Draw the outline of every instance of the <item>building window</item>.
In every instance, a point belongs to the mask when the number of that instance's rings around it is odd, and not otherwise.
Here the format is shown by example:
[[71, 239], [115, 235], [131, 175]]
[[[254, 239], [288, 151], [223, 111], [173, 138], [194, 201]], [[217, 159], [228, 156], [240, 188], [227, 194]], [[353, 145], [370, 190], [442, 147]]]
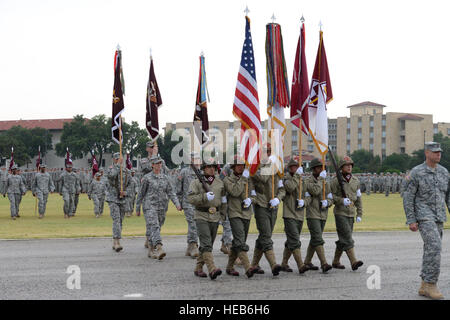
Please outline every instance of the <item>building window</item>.
[[374, 122], [372, 119], [370, 122], [370, 127], [374, 128], [372, 127], [374, 127]]
[[405, 148], [403, 147], [400, 148], [400, 153], [404, 154], [405, 152]]
[[401, 142], [405, 142], [405, 136], [400, 136], [400, 140]]
[[362, 145], [360, 144], [358, 144], [358, 150], [362, 149]]
[[450, 128], [448, 128], [447, 131], [447, 135], [450, 135]]
[[347, 145], [347, 151], [350, 152], [350, 145]]
[[359, 132], [358, 135], [358, 139], [361, 139], [362, 137], [362, 133]]
[[369, 149], [372, 150], [373, 150], [373, 144], [372, 142], [369, 146]]
[[382, 119], [382, 126], [386, 126], [386, 119]]
[[350, 129], [350, 122], [347, 122], [347, 129]]
[[386, 148], [386, 144], [384, 143], [382, 143], [382, 149], [385, 150]]
[[371, 133], [370, 131], [369, 137], [371, 138], [375, 137], [374, 136], [373, 130]]
[[347, 140], [350, 140], [350, 133], [347, 133]]
[[229, 124], [229, 129], [234, 129], [234, 124], [235, 123], [231, 122]]
[[384, 131], [382, 131], [382, 137], [385, 138], [386, 136], [386, 132]]
[[101, 166], [101, 167], [105, 167], [105, 159], [102, 159]]

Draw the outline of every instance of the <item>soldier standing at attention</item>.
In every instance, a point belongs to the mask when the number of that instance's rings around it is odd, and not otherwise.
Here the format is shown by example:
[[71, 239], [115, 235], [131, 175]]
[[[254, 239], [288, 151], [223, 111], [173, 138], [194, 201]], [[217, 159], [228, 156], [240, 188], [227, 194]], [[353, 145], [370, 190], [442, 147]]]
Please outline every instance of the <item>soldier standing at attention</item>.
[[79, 200], [79, 197], [82, 190], [82, 181], [80, 173], [80, 171], [78, 168], [74, 168], [73, 170], [76, 176], [76, 192], [74, 197], [73, 210], [73, 216], [75, 216]]
[[355, 258], [354, 245], [354, 241], [352, 235], [355, 216], [356, 214], [356, 223], [361, 222], [363, 213], [362, 208], [361, 193], [358, 179], [352, 176], [352, 169], [354, 164], [351, 158], [346, 155], [339, 163], [339, 170], [341, 171], [343, 178], [343, 186], [346, 198], [343, 193], [337, 177], [332, 180], [331, 187], [335, 206], [334, 211], [338, 241], [336, 241], [336, 247], [335, 256], [333, 262], [333, 268], [344, 269], [345, 267], [340, 264], [340, 258], [343, 252], [345, 251], [350, 261], [353, 272], [363, 265], [363, 263]]
[[255, 189], [256, 197], [254, 206], [256, 223], [259, 234], [255, 244], [254, 253], [251, 266], [257, 269], [256, 273], [261, 274], [265, 272], [258, 266], [263, 254], [264, 254], [270, 265], [273, 276], [277, 276], [281, 270], [281, 266], [277, 264], [273, 248], [272, 233], [276, 222], [278, 207], [285, 195], [284, 185], [282, 180], [276, 172], [273, 172], [272, 167], [277, 161], [276, 156], [271, 154], [271, 144], [266, 144], [266, 159], [263, 159], [261, 166], [251, 179]]
[[[124, 248], [120, 245], [120, 241], [122, 232], [122, 224], [125, 213], [126, 190], [130, 181], [130, 176], [128, 170], [122, 165], [123, 159], [119, 153], [113, 153], [113, 163], [109, 168], [106, 174], [108, 181], [107, 185], [106, 200], [108, 203], [110, 210], [110, 214], [113, 221], [112, 227], [113, 241], [113, 249], [117, 252], [121, 251]], [[120, 185], [122, 180], [122, 186]]]
[[245, 270], [245, 274], [249, 278], [253, 276], [256, 270], [250, 267], [250, 262], [247, 253], [249, 249], [248, 245], [246, 244], [252, 212], [250, 207], [252, 202], [252, 199], [256, 194], [249, 180], [250, 173], [243, 163], [239, 161], [238, 157], [235, 157], [235, 161], [231, 166], [232, 171], [229, 175], [225, 176], [223, 180], [227, 197], [228, 213], [227, 211], [233, 237], [231, 249], [230, 250], [228, 264], [226, 268], [226, 273], [233, 276], [239, 276], [239, 274], [234, 268], [237, 258], [239, 258]]
[[104, 203], [105, 199], [105, 194], [106, 188], [105, 184], [101, 182], [101, 176], [100, 172], [95, 173], [95, 177], [91, 182], [88, 189], [88, 196], [89, 200], [93, 199], [94, 207], [94, 213], [96, 218], [99, 218], [100, 214], [101, 216], [103, 212]]
[[32, 186], [32, 192], [34, 196], [38, 198], [39, 220], [43, 218], [46, 210], [46, 206], [48, 198], [48, 194], [54, 192], [55, 188], [52, 180], [50, 174], [46, 172], [46, 165], [41, 163], [40, 167], [40, 172], [35, 175]]
[[442, 241], [443, 223], [447, 221], [446, 212], [446, 205], [448, 209], [450, 203], [449, 194], [449, 175], [447, 170], [443, 166], [439, 165], [442, 150], [439, 143], [433, 142], [429, 142], [425, 144], [425, 162], [413, 168], [410, 173], [410, 178], [407, 184], [406, 191], [403, 196], [403, 204], [409, 229], [414, 232], [419, 230], [424, 243], [424, 247], [421, 275], [422, 284], [419, 290], [419, 295], [425, 296], [434, 299], [442, 299], [444, 298], [437, 286], [438, 279], [440, 272]]
[[[181, 169], [178, 179], [178, 183], [180, 186], [180, 192], [181, 196], [180, 198], [186, 221], [188, 225], [187, 240], [187, 247], [185, 255], [196, 259], [199, 255], [198, 248], [198, 238], [196, 224], [194, 220], [194, 206], [189, 203], [187, 198], [190, 185], [196, 178], [196, 176], [192, 168], [189, 166]], [[191, 162], [198, 170], [201, 164], [201, 160], [198, 153], [192, 152], [191, 155]]]
[[73, 210], [74, 205], [74, 201], [75, 195], [77, 191], [76, 183], [77, 179], [75, 174], [72, 170], [73, 165], [69, 162], [66, 166], [66, 170], [60, 176], [58, 180], [60, 183], [60, 194], [63, 198], [64, 204], [63, 211], [64, 209], [64, 217], [69, 218], [73, 215], [74, 209]]
[[[323, 171], [323, 163], [318, 159], [316, 158], [311, 161], [310, 166], [312, 174], [305, 182], [305, 198], [307, 203], [306, 212], [307, 223], [310, 234], [310, 239], [304, 263], [308, 270], [318, 270], [318, 267], [312, 264], [312, 259], [315, 251], [316, 252], [321, 264], [322, 273], [325, 273], [333, 268], [327, 263], [323, 245], [325, 242], [323, 239], [323, 233], [328, 215], [328, 208], [332, 206], [333, 200], [329, 183], [326, 181], [327, 175], [326, 169]], [[323, 189], [325, 184], [325, 193], [326, 199], [322, 199], [324, 194]]]
[[226, 216], [227, 205], [227, 201], [223, 182], [216, 173], [217, 166], [211, 158], [207, 163], [203, 163], [202, 168], [204, 171], [205, 182], [210, 191], [205, 192], [202, 183], [197, 179], [191, 183], [187, 199], [195, 208], [194, 215], [194, 219], [196, 223], [197, 231], [200, 242], [199, 254], [194, 274], [200, 277], [207, 277], [203, 270], [203, 265], [206, 263], [210, 277], [212, 281], [222, 274], [222, 270], [215, 266], [212, 252], [214, 241], [216, 237], [219, 223], [221, 216]]
[[302, 179], [302, 190], [300, 195], [299, 185], [301, 176], [303, 173], [303, 169], [293, 157], [288, 164], [288, 172], [285, 176], [284, 185], [286, 191], [286, 195], [283, 201], [283, 209], [284, 229], [287, 238], [283, 254], [283, 260], [281, 266], [283, 271], [292, 272], [292, 269], [288, 266], [288, 261], [291, 255], [293, 255], [298, 267], [299, 273], [303, 273], [308, 270], [302, 260], [300, 247], [301, 248], [300, 236], [303, 224], [305, 212], [305, 181]]
[[137, 200], [138, 207], [143, 203], [144, 216], [146, 217], [146, 227], [149, 235], [149, 246], [148, 257], [156, 258], [161, 261], [166, 255], [162, 248], [162, 241], [160, 231], [164, 223], [166, 215], [166, 206], [163, 195], [167, 194], [174, 204], [179, 212], [181, 208], [174, 189], [167, 175], [161, 172], [162, 165], [163, 161], [161, 157], [156, 156], [151, 159], [152, 163], [152, 171], [144, 176]]
[[12, 219], [16, 221], [16, 217], [20, 217], [18, 213], [19, 213], [19, 208], [22, 197], [26, 193], [26, 189], [25, 185], [21, 176], [17, 174], [18, 168], [16, 164], [11, 167], [12, 174], [8, 174], [5, 182], [3, 188], [3, 198], [8, 194], [8, 198], [10, 202], [10, 210]]

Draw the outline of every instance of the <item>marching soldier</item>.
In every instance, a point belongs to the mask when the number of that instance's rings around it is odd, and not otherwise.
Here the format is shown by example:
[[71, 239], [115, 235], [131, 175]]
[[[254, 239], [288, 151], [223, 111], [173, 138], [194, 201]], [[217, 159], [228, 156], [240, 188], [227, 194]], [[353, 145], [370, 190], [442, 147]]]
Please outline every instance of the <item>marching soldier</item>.
[[127, 201], [126, 210], [126, 215], [127, 217], [131, 217], [133, 213], [136, 199], [136, 196], [139, 191], [139, 184], [137, 179], [135, 176], [135, 170], [133, 169], [130, 171], [131, 177], [130, 183], [128, 187], [127, 192], [126, 203]]
[[249, 171], [245, 167], [243, 163], [238, 163], [238, 158], [235, 156], [235, 161], [231, 166], [232, 172], [223, 178], [224, 185], [227, 197], [227, 203], [228, 209], [227, 213], [231, 227], [233, 238], [230, 250], [228, 264], [226, 268], [226, 273], [233, 276], [239, 276], [239, 272], [234, 269], [234, 265], [239, 258], [245, 270], [245, 274], [249, 278], [253, 276], [256, 270], [250, 266], [250, 262], [247, 253], [250, 247], [246, 244], [252, 212], [250, 207], [253, 199], [256, 194], [249, 179]]
[[385, 192], [385, 196], [387, 197], [389, 196], [389, 192], [391, 192], [392, 186], [392, 178], [390, 173], [389, 172], [385, 174], [384, 180]]
[[14, 164], [11, 169], [12, 173], [7, 175], [6, 180], [4, 184], [3, 190], [3, 194], [4, 198], [8, 193], [8, 198], [10, 202], [10, 210], [12, 219], [16, 221], [16, 217], [20, 217], [19, 214], [19, 208], [22, 197], [26, 192], [26, 188], [22, 178], [18, 173], [18, 168], [16, 164]]
[[288, 172], [285, 177], [284, 182], [286, 193], [283, 203], [283, 212], [284, 228], [287, 240], [286, 240], [283, 254], [283, 258], [281, 266], [283, 271], [288, 272], [292, 272], [292, 269], [289, 267], [288, 262], [291, 255], [293, 255], [297, 265], [300, 274], [306, 272], [307, 268], [302, 260], [300, 247], [301, 248], [300, 236], [303, 224], [305, 212], [305, 181], [302, 179], [302, 188], [301, 195], [299, 188], [301, 175], [303, 174], [303, 169], [293, 157], [288, 164]]
[[76, 185], [77, 180], [76, 175], [72, 170], [73, 166], [69, 162], [66, 166], [66, 170], [60, 176], [58, 180], [60, 183], [60, 195], [62, 195], [64, 203], [63, 209], [65, 218], [69, 218], [73, 216], [74, 208], [73, 210], [74, 204], [75, 195], [78, 189]]
[[259, 234], [255, 244], [254, 253], [251, 266], [257, 269], [256, 273], [261, 274], [265, 272], [258, 266], [263, 254], [264, 254], [270, 265], [273, 276], [277, 276], [281, 270], [281, 266], [277, 264], [273, 248], [272, 233], [276, 222], [278, 207], [285, 195], [285, 191], [282, 179], [276, 173], [272, 173], [272, 166], [276, 163], [277, 159], [271, 155], [271, 145], [266, 143], [267, 158], [263, 160], [267, 164], [262, 164], [251, 180], [255, 188], [256, 196], [254, 207], [256, 224]]
[[406, 190], [403, 196], [403, 204], [409, 229], [414, 232], [419, 230], [424, 243], [424, 250], [421, 274], [422, 284], [419, 290], [419, 295], [425, 296], [434, 299], [442, 299], [444, 298], [437, 286], [440, 271], [441, 257], [443, 224], [447, 221], [446, 212], [446, 206], [449, 207], [450, 203], [449, 175], [447, 169], [439, 165], [442, 150], [439, 143], [433, 142], [429, 142], [425, 144], [425, 162], [413, 168], [410, 173], [410, 178], [407, 183]]
[[366, 195], [370, 195], [372, 189], [372, 185], [373, 181], [372, 174], [370, 173], [369, 172], [367, 176], [366, 187]]
[[[339, 162], [339, 168], [343, 177], [343, 191], [340, 185], [337, 177], [332, 180], [331, 187], [335, 206], [334, 211], [338, 240], [336, 244], [335, 256], [333, 262], [333, 268], [342, 269], [346, 267], [339, 263], [341, 255], [345, 251], [350, 261], [353, 272], [363, 265], [362, 261], [356, 259], [354, 249], [354, 241], [352, 236], [354, 221], [356, 215], [356, 223], [361, 222], [363, 213], [362, 208], [361, 193], [358, 179], [352, 176], [352, 170], [354, 163], [350, 157], [346, 156]], [[345, 192], [345, 198], [343, 192]]]
[[[195, 174], [192, 168], [189, 166], [181, 169], [178, 179], [178, 183], [180, 186], [180, 192], [181, 196], [180, 198], [186, 221], [188, 225], [187, 240], [188, 245], [186, 251], [185, 255], [196, 259], [199, 255], [198, 248], [198, 238], [196, 224], [194, 218], [194, 206], [190, 204], [187, 198], [190, 185], [196, 178]], [[198, 153], [192, 152], [191, 155], [191, 162], [197, 169], [200, 168], [201, 160]]]
[[200, 242], [199, 254], [194, 274], [199, 277], [204, 277], [208, 276], [203, 271], [203, 265], [206, 263], [210, 277], [212, 281], [222, 274], [221, 269], [217, 268], [214, 263], [212, 251], [215, 238], [216, 238], [219, 221], [226, 213], [227, 208], [225, 191], [223, 182], [216, 173], [217, 166], [212, 159], [207, 163], [203, 163], [202, 168], [204, 171], [205, 182], [210, 191], [205, 192], [202, 183], [197, 179], [191, 183], [187, 199], [189, 203], [195, 207], [194, 215], [194, 219], [196, 223], [197, 231]]
[[88, 189], [88, 196], [89, 200], [93, 200], [94, 206], [94, 213], [96, 218], [98, 218], [102, 215], [104, 207], [106, 188], [105, 184], [101, 182], [101, 172], [96, 172], [95, 177], [91, 182]]
[[161, 172], [163, 160], [159, 155], [152, 158], [152, 171], [145, 175], [137, 198], [137, 203], [139, 207], [143, 202], [144, 215], [146, 219], [146, 227], [147, 229], [149, 245], [148, 257], [152, 257], [162, 261], [166, 254], [162, 248], [162, 241], [160, 233], [161, 228], [164, 224], [166, 212], [166, 208], [163, 195], [167, 194], [174, 204], [179, 212], [181, 208], [174, 189], [167, 175]]
[[106, 197], [110, 210], [110, 214], [113, 221], [112, 229], [113, 239], [113, 249], [117, 252], [121, 251], [124, 248], [120, 245], [120, 241], [122, 232], [122, 224], [125, 213], [126, 190], [130, 181], [130, 176], [128, 170], [122, 166], [123, 159], [119, 153], [113, 153], [113, 163], [109, 168], [106, 174], [108, 180], [107, 187]]
[[78, 168], [74, 168], [73, 170], [76, 176], [76, 192], [74, 197], [73, 210], [73, 216], [75, 216], [79, 200], [79, 197], [82, 190], [82, 181], [80, 173], [80, 171]]
[[[307, 203], [306, 210], [307, 225], [310, 232], [310, 239], [304, 263], [307, 269], [305, 270], [318, 270], [318, 267], [312, 264], [312, 259], [315, 251], [316, 252], [321, 264], [322, 273], [328, 272], [332, 268], [328, 263], [325, 256], [323, 234], [323, 233], [328, 215], [328, 208], [332, 206], [333, 202], [333, 198], [331, 192], [330, 184], [326, 181], [327, 175], [326, 169], [323, 171], [323, 163], [318, 159], [316, 158], [311, 161], [310, 166], [312, 173], [312, 175], [305, 180], [305, 198]], [[324, 190], [324, 185], [326, 198], [323, 198]]]
[[39, 215], [39, 219], [43, 218], [45, 214], [48, 197], [49, 193], [54, 193], [55, 189], [53, 182], [49, 173], [46, 172], [46, 165], [41, 163], [40, 168], [40, 172], [35, 175], [32, 186], [32, 190], [33, 196], [37, 197], [38, 201]]

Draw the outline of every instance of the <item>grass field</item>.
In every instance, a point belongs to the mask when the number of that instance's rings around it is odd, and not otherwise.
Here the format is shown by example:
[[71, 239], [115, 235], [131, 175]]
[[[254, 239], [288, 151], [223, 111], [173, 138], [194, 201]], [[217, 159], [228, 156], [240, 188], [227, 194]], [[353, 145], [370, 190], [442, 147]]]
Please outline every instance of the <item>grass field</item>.
[[[105, 202], [105, 210], [102, 217], [96, 219], [93, 212], [93, 204], [85, 194], [81, 195], [76, 217], [69, 219], [64, 219], [62, 197], [57, 194], [50, 194], [45, 218], [41, 220], [34, 215], [35, 199], [29, 191], [23, 198], [20, 208], [21, 217], [14, 221], [10, 216], [9, 203], [8, 198], [0, 197], [0, 239], [62, 238], [85, 237], [110, 237], [112, 233], [112, 221], [109, 215], [109, 207]], [[363, 206], [364, 210], [363, 221], [355, 225], [355, 231], [406, 230], [405, 217], [402, 206], [402, 200], [398, 194], [386, 196], [379, 194], [369, 196], [363, 195]], [[165, 224], [162, 229], [162, 233], [166, 235], [181, 235], [186, 234], [187, 226], [183, 213], [176, 210], [171, 202]], [[143, 216], [138, 217], [125, 218], [123, 226], [123, 236], [145, 236], [145, 221]], [[274, 233], [283, 233], [282, 209], [279, 209], [277, 222]], [[335, 231], [334, 216], [330, 210], [325, 231]], [[252, 217], [250, 230], [251, 234], [257, 232], [255, 222]], [[303, 229], [307, 231], [306, 222]], [[223, 229], [219, 227], [219, 234]], [[446, 227], [450, 227], [447, 222]]]

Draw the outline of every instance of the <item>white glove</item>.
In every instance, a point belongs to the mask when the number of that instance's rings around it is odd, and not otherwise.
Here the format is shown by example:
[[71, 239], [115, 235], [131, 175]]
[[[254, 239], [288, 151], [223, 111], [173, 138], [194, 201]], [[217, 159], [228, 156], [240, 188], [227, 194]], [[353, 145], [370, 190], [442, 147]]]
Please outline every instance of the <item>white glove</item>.
[[242, 174], [243, 177], [245, 178], [249, 178], [250, 174], [249, 175], [249, 170], [248, 169], [244, 169], [243, 173]]
[[332, 193], [329, 193], [327, 196], [328, 199], [332, 200], [333, 198]]
[[305, 197], [310, 197], [312, 196], [308, 193], [310, 192], [305, 192]]
[[362, 218], [361, 217], [357, 217], [356, 220], [357, 224], [358, 223], [362, 221]]
[[302, 208], [304, 205], [304, 200], [302, 199], [297, 199], [298, 203], [298, 207]]
[[344, 198], [343, 201], [344, 206], [349, 206], [351, 203], [350, 199], [348, 198]]
[[250, 206], [252, 201], [251, 200], [250, 198], [247, 198], [243, 200], [244, 204], [246, 208]]
[[223, 196], [221, 200], [222, 203], [227, 203], [227, 197], [225, 196]]
[[359, 188], [356, 193], [357, 198], [358, 197], [361, 197], [361, 192]]
[[320, 172], [319, 176], [324, 179], [326, 179], [327, 175], [327, 174], [326, 170], [324, 170]]
[[208, 201], [212, 201], [214, 198], [215, 197], [213, 192], [210, 192], [206, 193], [206, 196]]
[[275, 155], [271, 155], [269, 158], [269, 161], [274, 164], [277, 162], [277, 157]]
[[256, 196], [257, 195], [255, 190], [251, 190], [250, 195], [252, 196]]
[[280, 188], [284, 187], [283, 180], [279, 180], [278, 183], [278, 188]]
[[275, 199], [270, 200], [270, 204], [273, 208], [274, 207], [278, 206], [280, 202], [278, 198], [273, 198]]
[[296, 174], [299, 174], [300, 175], [304, 173], [303, 171], [303, 167], [301, 166], [299, 166], [296, 172]]
[[328, 205], [328, 201], [326, 200], [321, 200], [322, 208], [325, 209]]

